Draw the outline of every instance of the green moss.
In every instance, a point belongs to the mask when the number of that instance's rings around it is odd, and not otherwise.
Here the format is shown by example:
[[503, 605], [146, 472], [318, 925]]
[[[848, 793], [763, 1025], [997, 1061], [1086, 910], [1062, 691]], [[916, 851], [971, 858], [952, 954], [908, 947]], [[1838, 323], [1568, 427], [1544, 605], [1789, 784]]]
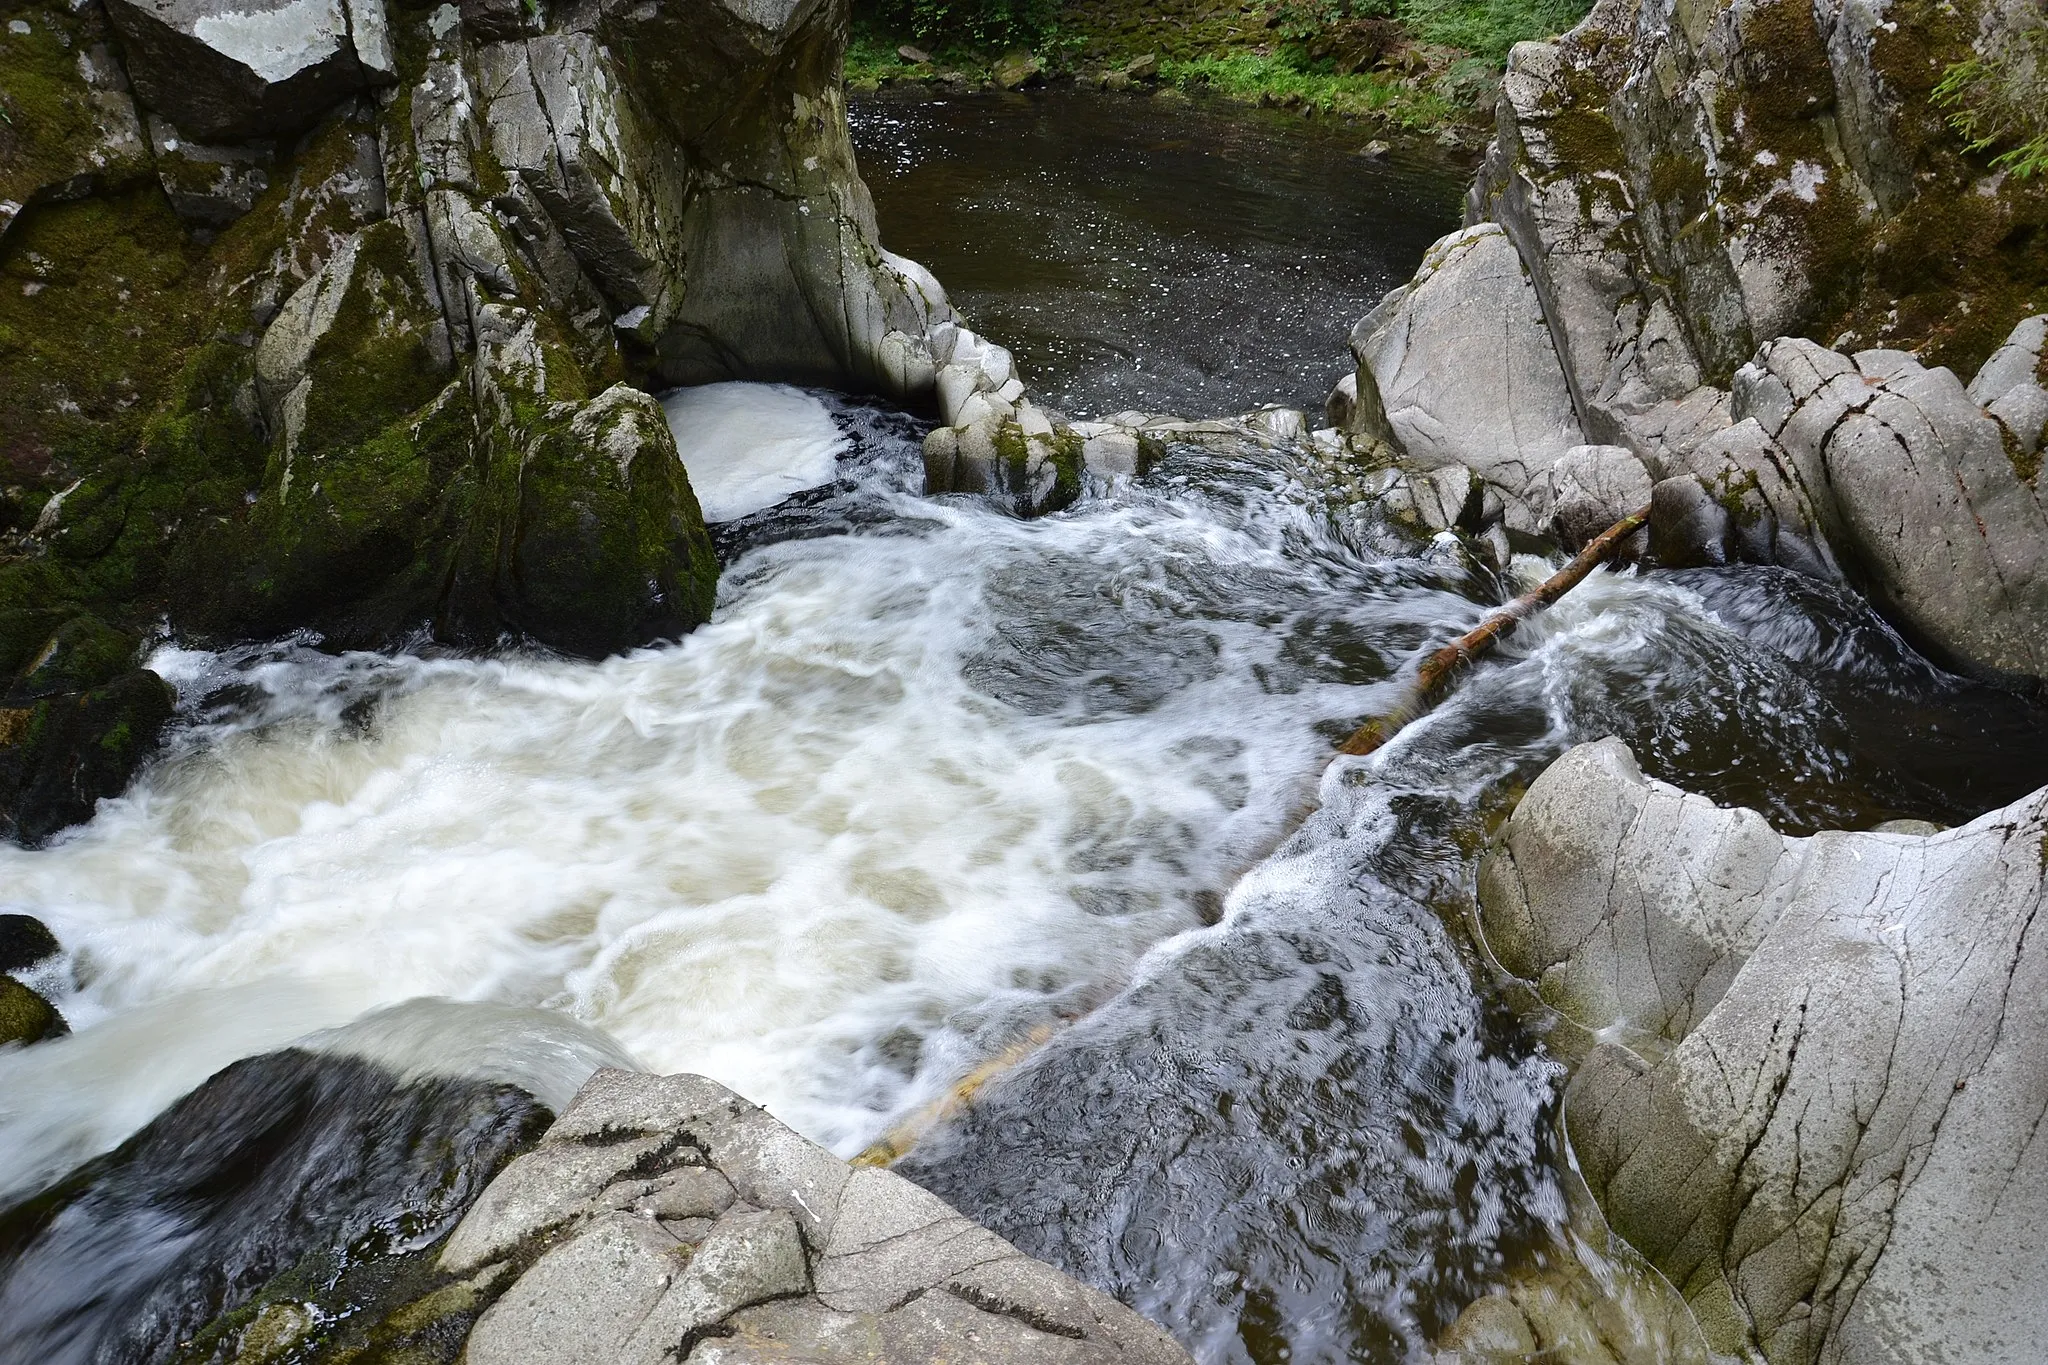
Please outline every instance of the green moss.
[[0, 1047], [16, 1044], [30, 1044], [68, 1032], [58, 1012], [38, 994], [10, 977], [0, 976]]
[[93, 616], [81, 615], [60, 625], [23, 668], [8, 694], [17, 699], [31, 699], [86, 690], [114, 679], [135, 666], [141, 643], [135, 636], [113, 629]]
[[1516, 43], [1559, 35], [1573, 27], [1591, 6], [1581, 0], [1402, 0], [1395, 10], [1403, 22], [1425, 42], [1458, 48], [1500, 65]]
[[1663, 205], [1672, 221], [1690, 221], [1706, 211], [1711, 197], [1711, 189], [1704, 161], [1696, 152], [1658, 154], [1651, 161], [1650, 187], [1653, 198]]
[[[8, 6], [7, 17], [26, 21], [29, 31], [23, 35], [0, 26], [0, 200], [31, 204], [40, 190], [90, 170], [104, 181], [107, 168], [96, 167], [102, 142], [98, 112], [79, 68], [80, 52], [107, 39], [99, 7], [73, 9], [55, 6]], [[116, 180], [138, 176], [148, 171], [138, 146], [133, 164], [112, 167]]]
[[2000, 430], [2006, 456], [2016, 476], [2024, 483], [2035, 484], [2043, 464], [2044, 452], [2040, 447], [2030, 451], [2023, 446], [2013, 432], [2000, 422]]
[[2007, 179], [1991, 193], [1982, 192], [1985, 181], [1951, 191], [1936, 181], [1876, 233], [1862, 290], [1829, 334], [1847, 330], [1869, 343], [1917, 349], [1925, 362], [1971, 375], [2022, 318], [2048, 309], [2048, 182]]
[[198, 338], [204, 307], [191, 288], [202, 255], [154, 184], [110, 196], [31, 208], [0, 241], [0, 324], [13, 339], [0, 392], [0, 478], [55, 490], [132, 445], [147, 414], [162, 400], [184, 353]]

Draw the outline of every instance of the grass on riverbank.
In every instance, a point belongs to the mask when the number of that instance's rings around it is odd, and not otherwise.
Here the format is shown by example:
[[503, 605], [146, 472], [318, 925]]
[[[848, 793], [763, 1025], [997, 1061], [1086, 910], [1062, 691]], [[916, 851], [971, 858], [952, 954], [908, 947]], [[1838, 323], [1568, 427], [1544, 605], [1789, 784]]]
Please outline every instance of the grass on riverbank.
[[[1186, 92], [1362, 119], [1409, 133], [1470, 131], [1486, 125], [1507, 53], [1516, 42], [1564, 32], [1582, 16], [1591, 0], [1319, 0], [1335, 28], [1369, 12], [1393, 37], [1371, 61], [1346, 65], [1317, 55], [1314, 26], [1301, 24], [1302, 0], [1073, 0], [1026, 9], [1024, 0], [858, 0], [847, 70], [850, 84], [871, 86], [914, 76], [956, 72], [969, 83], [986, 83], [1002, 51], [1029, 48], [1050, 78], [1090, 80], [1148, 53], [1158, 56], [1160, 83]], [[897, 48], [914, 42], [935, 59], [923, 71], [908, 70]]]
[[1282, 53], [1272, 54], [1241, 51], [1218, 56], [1162, 60], [1161, 80], [1184, 91], [1208, 93], [1237, 102], [1308, 108], [1324, 114], [1368, 116], [1405, 131], [1432, 131], [1457, 120], [1463, 111], [1459, 102], [1433, 88], [1377, 71], [1346, 74], [1332, 71], [1318, 71]]

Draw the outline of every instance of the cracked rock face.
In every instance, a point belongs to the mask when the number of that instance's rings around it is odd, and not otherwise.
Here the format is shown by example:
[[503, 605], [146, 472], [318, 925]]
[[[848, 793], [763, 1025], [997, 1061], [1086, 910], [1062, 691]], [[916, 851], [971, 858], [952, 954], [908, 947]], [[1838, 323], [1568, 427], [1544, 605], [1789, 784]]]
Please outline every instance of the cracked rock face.
[[724, 1088], [692, 1076], [657, 1077], [606, 1069], [595, 1075], [534, 1150], [511, 1163], [490, 1185], [443, 1249], [442, 1269], [479, 1278], [514, 1276], [471, 1331], [464, 1358], [471, 1365], [653, 1365], [679, 1360], [715, 1365], [772, 1360], [914, 1363], [964, 1359], [999, 1365], [1186, 1365], [1187, 1357], [1162, 1331], [1119, 1303], [1026, 1256], [908, 1181], [881, 1169], [849, 1167]]
[[2035, 1361], [2048, 1326], [2048, 1063], [2037, 1044], [2048, 1026], [2048, 948], [2035, 924], [2048, 891], [2048, 790], [1945, 833], [1833, 832], [1786, 838], [1751, 811], [1724, 808], [1643, 777], [1625, 746], [1612, 739], [1570, 750], [1532, 786], [1481, 872], [1483, 930], [1502, 964], [1536, 983], [1580, 1051], [1563, 1112], [1582, 1169], [1609, 1222], [1683, 1292], [1716, 1350], [1786, 1365], [1914, 1360]]

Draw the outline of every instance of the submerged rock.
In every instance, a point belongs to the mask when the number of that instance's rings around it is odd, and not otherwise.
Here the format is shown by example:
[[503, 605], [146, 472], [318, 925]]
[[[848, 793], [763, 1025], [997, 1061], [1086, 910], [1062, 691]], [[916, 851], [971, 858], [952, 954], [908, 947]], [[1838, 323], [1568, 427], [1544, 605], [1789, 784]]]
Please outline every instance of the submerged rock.
[[1947, 832], [1778, 834], [1756, 812], [1726, 808], [1643, 777], [1624, 745], [1608, 740], [1571, 750], [1532, 785], [1481, 872], [1482, 927], [1492, 952], [1573, 1027], [1559, 1042], [1578, 1054], [1563, 1112], [1582, 1169], [1609, 1222], [1684, 1293], [1716, 1351], [1773, 1362], [2033, 1361], [2048, 1325], [2048, 1163], [2036, 1138], [2048, 1073], [2038, 1042], [2048, 1024], [2048, 952], [2031, 928], [2048, 895], [2048, 790]]

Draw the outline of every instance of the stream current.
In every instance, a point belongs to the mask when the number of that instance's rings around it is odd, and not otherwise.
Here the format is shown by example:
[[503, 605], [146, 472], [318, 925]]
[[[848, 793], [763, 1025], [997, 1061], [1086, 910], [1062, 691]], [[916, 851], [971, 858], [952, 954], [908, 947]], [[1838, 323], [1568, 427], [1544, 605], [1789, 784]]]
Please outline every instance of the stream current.
[[[1848, 592], [1769, 569], [1597, 574], [1386, 750], [1326, 768], [1336, 740], [1394, 698], [1401, 670], [1514, 588], [1442, 549], [1389, 558], [1327, 505], [1287, 447], [1178, 448], [1148, 477], [1029, 523], [972, 498], [923, 499], [914, 419], [826, 394], [814, 397], [842, 443], [832, 481], [717, 528], [726, 568], [714, 621], [679, 643], [591, 665], [533, 656], [332, 655], [292, 640], [210, 654], [166, 648], [154, 663], [180, 689], [182, 722], [162, 760], [90, 824], [40, 852], [0, 848], [0, 908], [45, 918], [69, 951], [37, 976], [78, 1032], [0, 1057], [0, 1206], [28, 1197], [124, 1139], [222, 1066], [309, 1037], [312, 1054], [362, 1059], [427, 1087], [400, 1105], [351, 1070], [319, 1072], [300, 1110], [321, 1151], [362, 1149], [349, 1115], [375, 1110], [427, 1152], [452, 1124], [478, 1152], [499, 1151], [530, 1118], [500, 1082], [556, 1105], [600, 1062], [709, 1073], [845, 1155], [862, 1149], [1013, 1043], [1050, 1039], [920, 1144], [900, 1169], [1022, 1245], [1151, 1313], [1208, 1362], [1403, 1361], [1560, 1225], [1566, 1202], [1551, 1120], [1558, 1072], [1467, 961], [1452, 930], [1490, 814], [1569, 743], [1618, 733], [1652, 773], [1802, 830], [1909, 816], [1954, 822], [2027, 791], [2048, 752], [2041, 714], [1930, 666]], [[319, 1164], [302, 1156], [226, 1177], [192, 1153], [244, 1150], [233, 1105], [160, 1123], [84, 1178], [87, 1195], [28, 1241], [0, 1226], [0, 1362], [173, 1359], [183, 1286], [276, 1272], [245, 1245], [283, 1234], [254, 1213]], [[303, 1221], [417, 1243], [448, 1227], [447, 1180], [372, 1165], [362, 1188], [407, 1206]], [[241, 1093], [277, 1093], [264, 1074], [239, 1071]]]

